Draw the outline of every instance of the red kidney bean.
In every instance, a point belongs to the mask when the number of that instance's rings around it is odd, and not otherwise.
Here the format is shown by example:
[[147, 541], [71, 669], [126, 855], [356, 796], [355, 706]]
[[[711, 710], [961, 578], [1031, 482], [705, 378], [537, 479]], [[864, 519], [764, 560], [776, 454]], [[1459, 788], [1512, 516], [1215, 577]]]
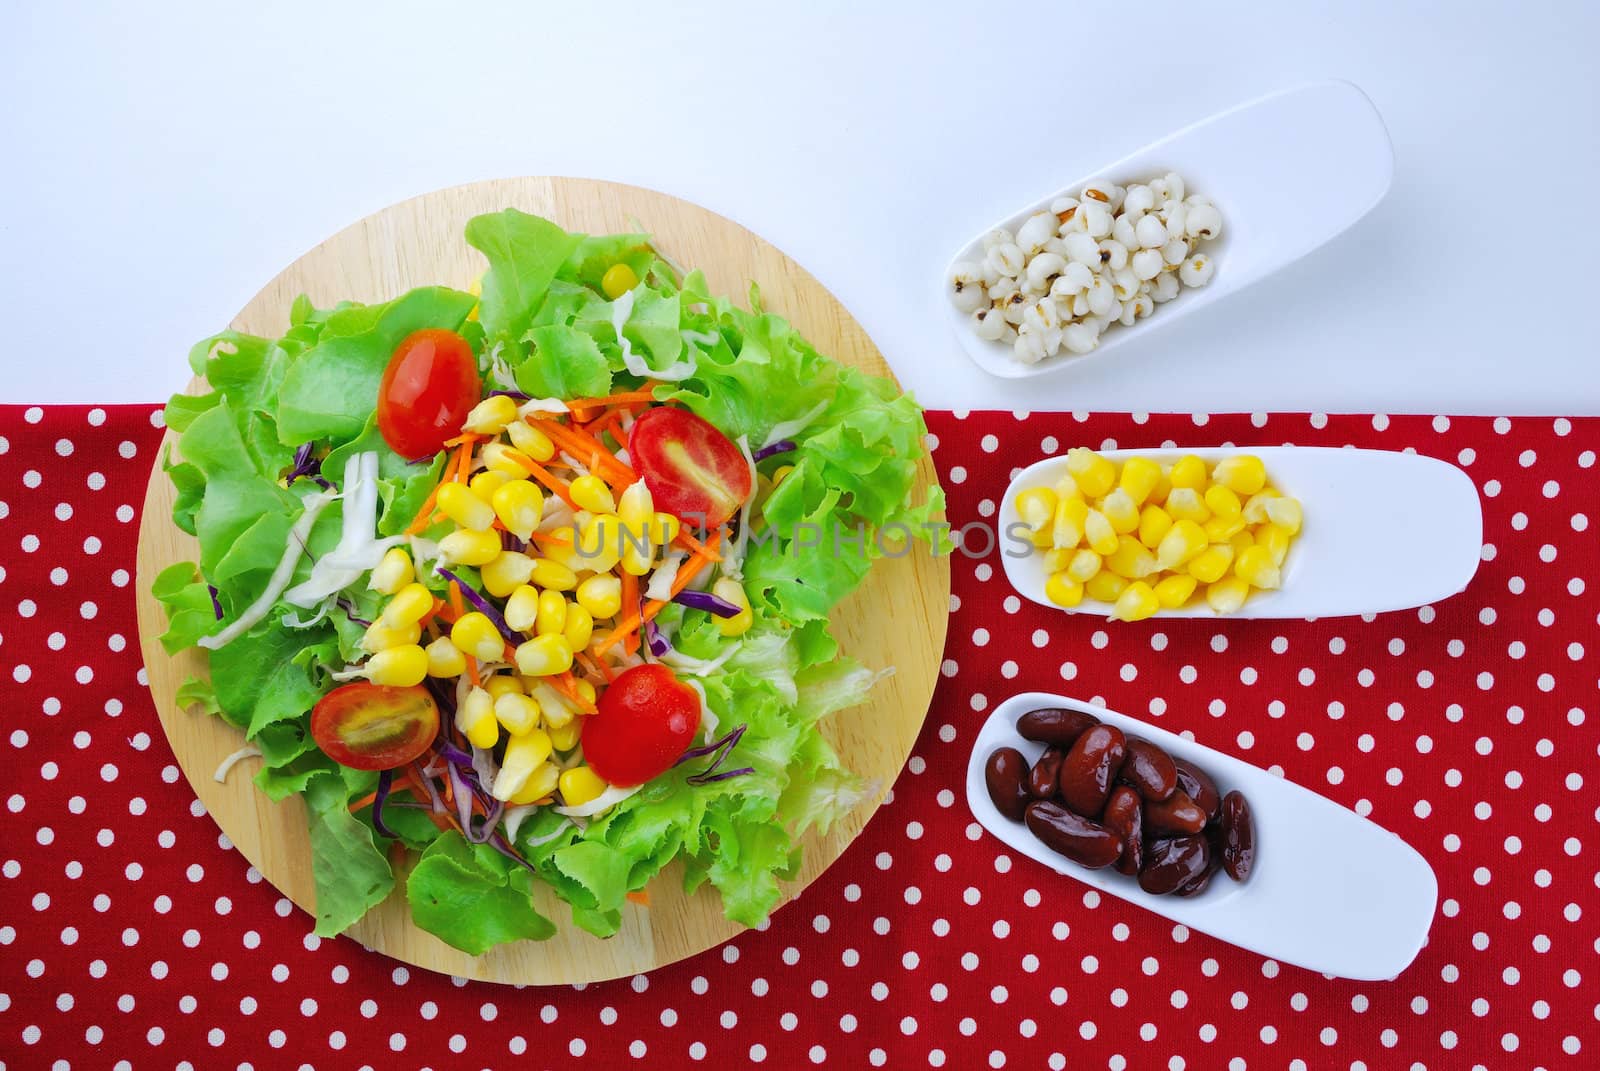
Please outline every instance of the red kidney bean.
[[1178, 838], [1155, 841], [1147, 846], [1144, 863], [1138, 874], [1139, 885], [1145, 892], [1155, 895], [1164, 895], [1180, 889], [1204, 873], [1209, 866], [1211, 855], [1209, 843], [1204, 836], [1187, 836]]
[[1179, 790], [1189, 796], [1204, 812], [1209, 822], [1217, 817], [1220, 805], [1220, 795], [1213, 780], [1205, 772], [1186, 760], [1174, 759]]
[[1143, 861], [1143, 846], [1141, 801], [1138, 793], [1129, 786], [1119, 785], [1110, 792], [1101, 823], [1122, 837], [1124, 845], [1122, 853], [1115, 865], [1117, 870], [1123, 874], [1132, 875], [1137, 873]]
[[1064, 749], [1069, 748], [1086, 730], [1100, 723], [1097, 717], [1086, 712], [1070, 708], [1042, 708], [1023, 714], [1017, 724], [1018, 733], [1026, 739], [1060, 746]]
[[1117, 861], [1123, 850], [1123, 841], [1116, 833], [1102, 825], [1066, 809], [1054, 801], [1037, 801], [1028, 805], [1025, 814], [1026, 825], [1046, 846], [1088, 869], [1101, 869]]
[[1171, 757], [1155, 744], [1138, 737], [1128, 737], [1126, 743], [1126, 757], [1119, 775], [1120, 780], [1132, 786], [1145, 800], [1158, 801], [1168, 799], [1178, 787], [1176, 767]]
[[1059, 747], [1053, 746], [1045, 750], [1030, 770], [1027, 781], [1027, 790], [1034, 799], [1048, 799], [1056, 795], [1060, 768], [1065, 755], [1065, 750]]
[[1218, 857], [1213, 847], [1207, 867], [1199, 874], [1174, 891], [1174, 895], [1184, 898], [1188, 898], [1200, 895], [1208, 888], [1215, 873], [1222, 867]]
[[1113, 781], [1123, 763], [1125, 752], [1125, 736], [1120, 730], [1108, 725], [1097, 724], [1079, 736], [1061, 765], [1059, 783], [1061, 797], [1068, 807], [1084, 817], [1098, 818], [1103, 810]]
[[1021, 821], [1030, 798], [1024, 786], [1024, 782], [1028, 771], [1025, 757], [1016, 748], [1002, 747], [993, 752], [986, 763], [985, 778], [989, 796], [1001, 814], [1014, 821]]
[[1219, 836], [1221, 864], [1232, 880], [1243, 882], [1248, 878], [1254, 860], [1254, 840], [1253, 821], [1248, 803], [1241, 793], [1234, 789], [1222, 799]]
[[1179, 790], [1166, 800], [1158, 802], [1146, 802], [1144, 810], [1144, 821], [1148, 831], [1155, 836], [1182, 836], [1200, 833], [1206, 827], [1206, 813], [1185, 793]]

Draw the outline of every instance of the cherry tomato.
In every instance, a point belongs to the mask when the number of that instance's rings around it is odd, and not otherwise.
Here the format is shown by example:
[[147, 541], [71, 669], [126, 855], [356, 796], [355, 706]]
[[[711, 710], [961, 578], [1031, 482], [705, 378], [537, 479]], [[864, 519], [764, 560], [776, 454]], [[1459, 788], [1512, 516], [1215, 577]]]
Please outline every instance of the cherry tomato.
[[377, 407], [378, 427], [384, 439], [395, 452], [412, 461], [436, 454], [446, 441], [459, 435], [468, 412], [481, 400], [482, 386], [475, 358], [467, 341], [455, 332], [443, 329], [422, 329], [407, 336], [396, 349], [381, 380]]
[[712, 530], [732, 516], [752, 493], [750, 466], [738, 446], [709, 422], [683, 408], [664, 406], [647, 409], [632, 426], [628, 447], [630, 459], [650, 492], [657, 510], [676, 515], [686, 521]]
[[438, 706], [424, 686], [398, 687], [356, 682], [340, 686], [320, 699], [312, 711], [311, 733], [318, 746], [338, 763], [355, 769], [382, 770], [403, 766], [425, 753], [439, 732], [440, 717]]
[[585, 760], [595, 773], [611, 785], [629, 787], [646, 782], [671, 767], [693, 741], [701, 720], [701, 700], [696, 690], [677, 680], [668, 667], [652, 662], [627, 669], [608, 686], [599, 699], [597, 713], [585, 719], [582, 740]]

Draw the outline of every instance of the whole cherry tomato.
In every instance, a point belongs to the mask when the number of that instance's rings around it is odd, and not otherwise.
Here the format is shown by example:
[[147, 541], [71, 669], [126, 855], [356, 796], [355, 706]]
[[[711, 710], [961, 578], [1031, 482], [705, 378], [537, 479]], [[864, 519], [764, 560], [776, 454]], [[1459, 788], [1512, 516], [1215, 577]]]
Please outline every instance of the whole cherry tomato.
[[392, 769], [406, 764], [425, 753], [439, 732], [440, 714], [435, 700], [424, 686], [401, 687], [377, 685], [367, 682], [354, 682], [338, 687], [319, 700], [312, 712], [311, 733], [318, 746], [338, 763], [355, 769], [372, 770]]
[[380, 382], [377, 410], [378, 429], [393, 451], [410, 460], [428, 457], [442, 449], [444, 442], [459, 435], [468, 412], [481, 400], [482, 384], [471, 347], [463, 337], [451, 330], [430, 328], [417, 331], [407, 336], [396, 349]]
[[582, 741], [585, 760], [596, 774], [611, 785], [626, 787], [642, 784], [670, 768], [691, 744], [701, 722], [701, 700], [696, 690], [677, 680], [669, 668], [656, 662], [630, 667], [614, 679], [600, 697], [597, 713], [585, 719]]
[[628, 446], [630, 460], [650, 492], [656, 509], [712, 530], [732, 516], [752, 493], [750, 466], [740, 448], [712, 424], [685, 409], [664, 405], [647, 410], [633, 423]]

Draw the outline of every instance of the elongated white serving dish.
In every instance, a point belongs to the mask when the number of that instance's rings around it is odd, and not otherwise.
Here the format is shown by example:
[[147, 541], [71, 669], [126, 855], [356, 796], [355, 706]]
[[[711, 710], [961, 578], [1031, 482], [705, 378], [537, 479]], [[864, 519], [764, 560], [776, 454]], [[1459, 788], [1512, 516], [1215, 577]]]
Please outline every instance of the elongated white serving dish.
[[[965, 352], [983, 369], [1002, 378], [1020, 378], [1044, 374], [1112, 352], [1127, 341], [1169, 324], [1290, 264], [1337, 236], [1368, 213], [1386, 195], [1393, 175], [1393, 154], [1387, 131], [1375, 107], [1358, 87], [1343, 81], [1326, 81], [1273, 93], [1204, 119], [1051, 193], [1009, 217], [984, 227], [951, 261], [939, 280], [940, 300]], [[1114, 324], [1101, 337], [1097, 349], [1081, 357], [1064, 352], [1031, 366], [1015, 360], [1010, 345], [979, 338], [948, 297], [954, 263], [982, 257], [982, 236], [998, 225], [1012, 230], [1059, 196], [1078, 194], [1089, 181], [1105, 178], [1122, 185], [1152, 179], [1170, 171], [1181, 174], [1190, 192], [1208, 195], [1223, 213], [1223, 234], [1202, 247], [1216, 265], [1215, 275], [1205, 287], [1187, 289], [1129, 328]]]
[[[1242, 761], [1136, 719], [1058, 695], [1033, 692], [1012, 696], [997, 707], [977, 736], [967, 772], [967, 802], [978, 822], [1009, 847], [1067, 876], [1190, 927], [1267, 957], [1336, 976], [1361, 980], [1391, 979], [1411, 963], [1425, 942], [1436, 907], [1437, 881], [1427, 861], [1397, 836], [1316, 793]], [[984, 765], [994, 749], [1011, 745], [1033, 763], [1045, 745], [1021, 739], [1014, 726], [1022, 713], [1043, 707], [1073, 707], [1091, 712], [1106, 723], [1158, 745], [1174, 757], [1194, 762], [1213, 778], [1221, 794], [1238, 789], [1248, 800], [1254, 825], [1256, 852], [1252, 872], [1242, 885], [1219, 873], [1205, 892], [1193, 898], [1147, 895], [1134, 879], [1110, 869], [1086, 870], [1046, 847], [1023, 824], [1003, 817], [988, 798]]]
[[[1442, 460], [1403, 452], [1317, 447], [1269, 447], [1265, 448], [1211, 448], [1102, 451], [1103, 456], [1119, 462], [1138, 454], [1169, 464], [1190, 452], [1210, 463], [1242, 452], [1260, 457], [1275, 488], [1302, 501], [1305, 522], [1284, 563], [1280, 590], [1252, 592], [1241, 609], [1226, 618], [1317, 618], [1389, 611], [1430, 603], [1459, 592], [1472, 580], [1482, 556], [1482, 511], [1477, 488], [1462, 470]], [[1043, 552], [1005, 534], [1020, 521], [1014, 504], [1019, 490], [1052, 485], [1066, 471], [1064, 454], [1028, 466], [1009, 484], [998, 512], [1003, 568], [1016, 592], [1037, 603], [1061, 610], [1045, 596], [1046, 571]], [[1218, 617], [1204, 601], [1202, 589], [1185, 609], [1159, 611], [1157, 617]], [[1111, 606], [1087, 598], [1070, 612], [1109, 615]]]

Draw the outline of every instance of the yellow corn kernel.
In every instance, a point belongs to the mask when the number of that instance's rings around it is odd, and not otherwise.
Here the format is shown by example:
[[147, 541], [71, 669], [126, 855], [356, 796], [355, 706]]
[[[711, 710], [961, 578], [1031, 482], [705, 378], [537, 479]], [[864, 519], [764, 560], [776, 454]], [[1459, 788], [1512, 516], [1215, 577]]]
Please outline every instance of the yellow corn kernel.
[[1075, 493], [1070, 496], [1058, 496], [1056, 509], [1053, 521], [1051, 545], [1057, 548], [1076, 548], [1083, 539], [1084, 528], [1089, 508], [1087, 502]]
[[1084, 584], [1085, 594], [1090, 598], [1100, 602], [1114, 604], [1129, 584], [1129, 580], [1103, 569]]
[[541, 521], [544, 507], [544, 496], [538, 486], [526, 479], [508, 479], [493, 490], [490, 499], [493, 512], [507, 530], [525, 540], [529, 539]]
[[1161, 466], [1152, 459], [1137, 456], [1127, 460], [1123, 466], [1118, 486], [1131, 497], [1136, 506], [1143, 505], [1160, 483], [1163, 475]]
[[543, 635], [522, 644], [516, 648], [515, 659], [519, 671], [528, 676], [541, 677], [563, 673], [571, 667], [573, 660], [573, 650], [562, 635]]
[[439, 678], [449, 678], [461, 676], [466, 671], [465, 656], [447, 637], [441, 636], [431, 642], [425, 649], [427, 656], [427, 676]]
[[1119, 544], [1116, 550], [1105, 558], [1104, 567], [1114, 573], [1127, 579], [1141, 579], [1159, 570], [1158, 562], [1153, 552], [1131, 536], [1124, 535], [1119, 538]]
[[1180, 608], [1187, 603], [1197, 587], [1198, 581], [1192, 576], [1184, 574], [1175, 574], [1163, 578], [1153, 588], [1161, 607], [1169, 609]]
[[1068, 450], [1066, 461], [1066, 467], [1082, 494], [1088, 498], [1099, 498], [1110, 492], [1117, 479], [1117, 472], [1115, 464], [1093, 450], [1080, 447]]
[[517, 406], [513, 399], [504, 395], [493, 395], [483, 399], [470, 410], [463, 424], [463, 430], [475, 434], [489, 436], [498, 435], [511, 423], [517, 419]]
[[528, 455], [517, 449], [499, 442], [488, 442], [482, 448], [479, 455], [486, 468], [503, 474], [512, 479], [525, 478], [530, 470], [520, 461], [528, 459]]
[[1287, 530], [1274, 524], [1268, 524], [1258, 529], [1256, 535], [1257, 544], [1267, 549], [1274, 564], [1281, 567], [1293, 538]]
[[1161, 505], [1145, 505], [1140, 515], [1138, 534], [1139, 542], [1153, 550], [1158, 548], [1162, 540], [1173, 526], [1173, 519]]
[[659, 548], [667, 547], [674, 542], [681, 529], [681, 523], [678, 517], [672, 514], [658, 511], [654, 514], [650, 524], [650, 535], [652, 546]]
[[[467, 292], [475, 298], [481, 298], [482, 288], [482, 277], [474, 280], [468, 285]], [[472, 308], [468, 313], [467, 318], [470, 322], [478, 320], [479, 304], [475, 303]]]
[[385, 627], [393, 629], [418, 622], [434, 607], [434, 596], [423, 584], [414, 581], [401, 588], [384, 606], [379, 620]]
[[508, 801], [526, 787], [534, 771], [546, 763], [553, 750], [548, 733], [536, 728], [524, 733], [512, 736], [508, 742], [491, 793], [497, 800]]
[[1176, 569], [1207, 548], [1208, 542], [1204, 530], [1193, 520], [1184, 519], [1176, 521], [1157, 547], [1158, 564], [1163, 569]]
[[393, 628], [386, 626], [380, 618], [365, 630], [361, 643], [362, 648], [373, 653], [397, 647], [418, 644], [421, 634], [421, 627], [416, 621]]
[[1226, 574], [1233, 561], [1234, 553], [1232, 546], [1225, 543], [1211, 545], [1191, 559], [1187, 566], [1188, 573], [1200, 582], [1209, 584], [1216, 581]]
[[1241, 608], [1248, 594], [1249, 586], [1245, 581], [1236, 576], [1228, 576], [1209, 585], [1206, 590], [1206, 600], [1213, 610], [1220, 614], [1234, 613]]
[[503, 615], [509, 627], [515, 632], [526, 632], [533, 629], [536, 624], [540, 593], [534, 586], [524, 584], [515, 589], [508, 598], [504, 608]]
[[558, 728], [554, 727], [546, 727], [555, 750], [565, 752], [575, 748], [581, 739], [583, 719], [574, 718]]
[[1242, 517], [1237, 515], [1230, 518], [1214, 516], [1205, 522], [1202, 526], [1210, 543], [1231, 543], [1233, 537], [1245, 529], [1245, 523]]
[[1065, 570], [1068, 578], [1084, 584], [1100, 571], [1102, 563], [1102, 557], [1092, 549], [1083, 548], [1076, 551]]
[[655, 515], [653, 496], [643, 480], [637, 480], [623, 490], [622, 494], [618, 497], [617, 512], [624, 524], [643, 535], [650, 521]]
[[505, 693], [495, 698], [494, 707], [495, 717], [507, 732], [515, 736], [525, 734], [536, 728], [539, 723], [541, 710], [537, 701], [518, 691]]
[[385, 552], [379, 563], [372, 571], [368, 586], [372, 590], [384, 595], [393, 595], [415, 580], [414, 568], [410, 557], [404, 548], [392, 547]]
[[507, 802], [514, 804], [531, 804], [553, 795], [559, 780], [560, 770], [555, 764], [546, 761], [534, 769], [520, 789], [512, 795]]
[[573, 590], [577, 585], [577, 577], [572, 568], [546, 557], [535, 560], [532, 582], [542, 588], [563, 591]]
[[586, 765], [580, 765], [562, 772], [559, 779], [559, 790], [565, 805], [569, 807], [580, 806], [597, 798], [607, 789], [608, 785]]
[[513, 673], [497, 673], [488, 677], [483, 686], [493, 699], [498, 700], [501, 696], [509, 694], [527, 694], [521, 680]]
[[472, 476], [468, 482], [469, 489], [476, 495], [486, 501], [492, 501], [493, 492], [511, 478], [505, 473], [489, 469], [484, 469]]
[[598, 574], [585, 579], [576, 589], [576, 602], [582, 607], [595, 619], [604, 619], [614, 617], [621, 609], [621, 579], [611, 574]]
[[1045, 552], [1043, 557], [1044, 567], [1047, 572], [1051, 573], [1064, 571], [1076, 553], [1073, 548], [1055, 548]]
[[1118, 534], [1107, 518], [1099, 510], [1091, 509], [1087, 513], [1084, 526], [1084, 533], [1090, 549], [1103, 556], [1108, 555], [1115, 551], [1118, 545]]
[[497, 598], [506, 598], [520, 586], [527, 583], [533, 573], [533, 560], [525, 554], [514, 551], [504, 551], [494, 559], [481, 567], [480, 575], [487, 593]]
[[578, 564], [577, 568], [602, 574], [608, 573], [616, 567], [630, 541], [624, 537], [624, 527], [619, 517], [613, 514], [592, 515], [582, 524], [577, 546]]
[[486, 565], [502, 552], [502, 541], [498, 531], [459, 529], [444, 536], [439, 543], [440, 560], [447, 565], [462, 564], [472, 566]]
[[1301, 503], [1296, 499], [1285, 496], [1268, 499], [1265, 505], [1265, 513], [1273, 525], [1283, 529], [1291, 536], [1299, 532], [1303, 522], [1303, 513]]
[[1242, 528], [1228, 537], [1229, 544], [1233, 546], [1236, 554], [1250, 546], [1254, 545], [1255, 540], [1248, 528]]
[[1268, 548], [1260, 546], [1251, 546], [1239, 554], [1234, 566], [1234, 573], [1253, 587], [1264, 590], [1277, 589], [1281, 583], [1280, 567], [1272, 560], [1272, 553]]
[[567, 600], [561, 592], [553, 590], [546, 590], [540, 595], [535, 622], [535, 633], [541, 636], [561, 634], [564, 630], [567, 616]]
[[601, 290], [609, 300], [615, 300], [634, 288], [639, 282], [636, 272], [626, 263], [619, 262], [610, 266], [601, 277]]
[[1172, 488], [1170, 476], [1164, 468], [1157, 483], [1146, 498], [1146, 504], [1164, 504]]
[[1115, 619], [1129, 622], [1141, 620], [1151, 617], [1160, 609], [1160, 601], [1149, 583], [1139, 580], [1128, 585], [1118, 597], [1114, 605], [1110, 616]]
[[753, 616], [747, 595], [741, 583], [729, 577], [722, 577], [717, 580], [711, 589], [713, 594], [740, 608], [737, 615], [726, 618], [720, 617], [716, 618], [717, 628], [722, 636], [731, 637], [742, 635], [749, 630], [753, 622]]
[[1241, 514], [1246, 522], [1252, 524], [1260, 524], [1268, 521], [1265, 507], [1268, 500], [1281, 496], [1275, 488], [1266, 487], [1252, 495], [1244, 502]]
[[[535, 461], [542, 463], [553, 459], [556, 452], [553, 442], [542, 430], [527, 422], [519, 420], [509, 424], [505, 430], [514, 448]], [[519, 465], [513, 475], [525, 475], [528, 471]]]
[[1164, 508], [1174, 520], [1188, 520], [1197, 523], [1202, 523], [1210, 518], [1210, 510], [1206, 505], [1200, 492], [1192, 488], [1174, 487], [1164, 504]]
[[494, 699], [485, 688], [473, 687], [458, 706], [455, 717], [456, 726], [474, 746], [487, 749], [494, 746], [499, 737], [499, 726], [494, 714]]
[[1229, 519], [1240, 518], [1242, 511], [1242, 504], [1237, 494], [1227, 486], [1219, 483], [1212, 485], [1205, 490], [1203, 500], [1213, 517], [1221, 517]]
[[617, 506], [613, 495], [606, 483], [597, 476], [587, 474], [578, 477], [571, 482], [569, 493], [576, 504], [581, 508], [597, 514], [612, 514], [616, 512]]
[[1211, 478], [1217, 483], [1227, 487], [1238, 494], [1247, 496], [1256, 494], [1264, 487], [1266, 479], [1265, 467], [1261, 459], [1254, 455], [1245, 454], [1226, 457], [1216, 465]]
[[546, 680], [540, 677], [526, 677], [523, 682], [529, 686], [529, 693], [539, 701], [542, 712], [542, 726], [548, 731], [562, 728], [577, 720], [577, 707]]
[[364, 665], [364, 672], [368, 680], [375, 684], [402, 687], [407, 687], [420, 684], [427, 674], [428, 658], [423, 648], [415, 644], [387, 648], [372, 655]]
[[566, 618], [562, 634], [574, 651], [581, 650], [588, 646], [593, 634], [593, 617], [587, 610], [574, 602], [566, 607]]
[[1084, 587], [1082, 583], [1069, 577], [1064, 571], [1050, 574], [1045, 586], [1045, 594], [1050, 601], [1059, 607], [1070, 608], [1079, 606], [1084, 594]]
[[451, 642], [465, 654], [481, 661], [495, 661], [501, 658], [505, 645], [494, 623], [483, 612], [471, 611], [461, 616], [452, 627], [450, 635]]
[[1058, 504], [1058, 495], [1048, 487], [1032, 487], [1019, 492], [1015, 499], [1015, 505], [1019, 518], [1034, 534], [1048, 528], [1053, 520]]
[[593, 706], [596, 700], [597, 694], [595, 687], [588, 681], [580, 678], [575, 682], [574, 689], [587, 705]]
[[619, 519], [620, 565], [623, 571], [634, 576], [643, 576], [652, 570], [654, 562], [654, 544], [648, 531], [639, 531], [621, 524]]
[[495, 513], [490, 504], [471, 491], [465, 483], [449, 482], [439, 486], [436, 497], [436, 505], [440, 511], [466, 529], [483, 530], [491, 528], [495, 519]]
[[1205, 462], [1197, 456], [1191, 454], [1180, 458], [1172, 467], [1169, 474], [1169, 479], [1173, 489], [1185, 488], [1198, 490], [1204, 487], [1207, 481], [1207, 468]]
[[1100, 510], [1118, 534], [1128, 534], [1136, 531], [1139, 523], [1139, 507], [1131, 495], [1122, 489], [1117, 487], [1101, 501]]

